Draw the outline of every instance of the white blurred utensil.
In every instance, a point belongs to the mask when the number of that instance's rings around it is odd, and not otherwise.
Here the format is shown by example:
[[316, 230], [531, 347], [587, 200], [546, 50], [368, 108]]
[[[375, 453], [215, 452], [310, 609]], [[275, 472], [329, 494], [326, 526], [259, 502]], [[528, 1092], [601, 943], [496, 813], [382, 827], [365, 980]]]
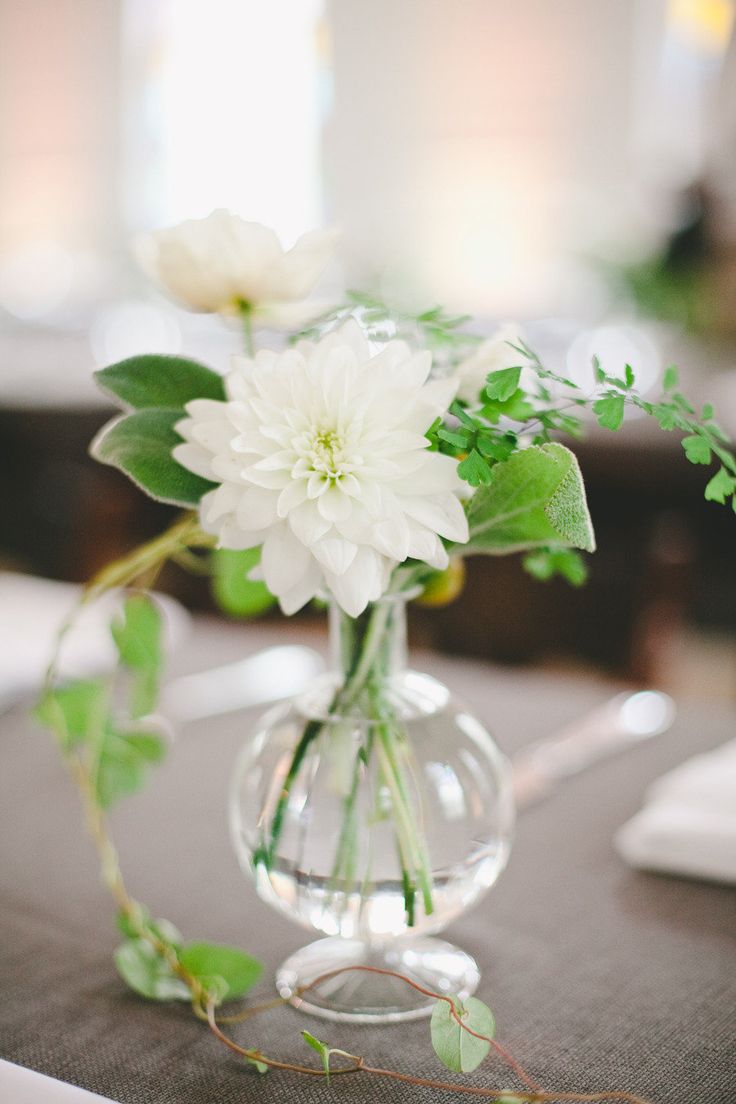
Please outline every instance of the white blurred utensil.
[[284, 645], [267, 648], [239, 661], [191, 675], [177, 678], [163, 688], [160, 708], [163, 715], [180, 724], [276, 702], [299, 693], [307, 688], [311, 681], [325, 671], [325, 662], [322, 656], [311, 648], [300, 645]]
[[658, 691], [640, 691], [620, 694], [552, 736], [529, 745], [513, 758], [513, 783], [517, 807], [524, 808], [547, 796], [562, 779], [578, 773], [594, 763], [613, 755], [641, 741], [662, 733], [671, 727], [676, 715], [676, 706], [670, 696]]

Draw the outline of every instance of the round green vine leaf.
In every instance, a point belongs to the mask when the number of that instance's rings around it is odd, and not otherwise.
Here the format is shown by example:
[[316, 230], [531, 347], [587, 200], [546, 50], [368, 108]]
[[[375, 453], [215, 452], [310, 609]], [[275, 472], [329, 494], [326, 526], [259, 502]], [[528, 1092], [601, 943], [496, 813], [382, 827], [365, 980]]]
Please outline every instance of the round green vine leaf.
[[226, 987], [222, 994], [222, 1000], [243, 996], [260, 978], [262, 971], [262, 965], [257, 959], [231, 946], [206, 942], [194, 942], [183, 947], [178, 955], [182, 966], [207, 989], [214, 978], [222, 979]]
[[[431, 1016], [431, 1041], [436, 1054], [445, 1067], [454, 1072], [470, 1072], [476, 1069], [486, 1057], [490, 1049], [490, 1042], [478, 1038], [462, 1027], [453, 1016], [450, 1006], [446, 1000], [438, 1000]], [[480, 1035], [492, 1038], [495, 1032], [495, 1021], [491, 1010], [480, 1000], [472, 997], [463, 1002], [453, 997], [456, 1012], [466, 1027]]]
[[115, 950], [114, 959], [117, 970], [125, 982], [138, 994], [148, 999], [157, 1000], [191, 1000], [191, 993], [186, 984], [174, 974], [166, 960], [144, 939], [135, 939], [126, 941]]

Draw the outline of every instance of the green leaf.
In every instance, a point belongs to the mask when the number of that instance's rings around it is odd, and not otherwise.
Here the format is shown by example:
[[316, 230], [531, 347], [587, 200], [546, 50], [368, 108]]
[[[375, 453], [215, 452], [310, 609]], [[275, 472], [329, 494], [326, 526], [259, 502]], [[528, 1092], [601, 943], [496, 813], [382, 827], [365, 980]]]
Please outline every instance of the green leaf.
[[104, 722], [107, 709], [107, 694], [102, 681], [88, 680], [73, 683], [45, 693], [34, 709], [33, 715], [41, 724], [56, 733], [64, 750], [69, 750], [100, 730]]
[[259, 1052], [257, 1051], [253, 1051], [243, 1055], [244, 1061], [254, 1066], [260, 1074], [265, 1074], [269, 1072], [269, 1067], [262, 1061], [258, 1058]]
[[131, 709], [133, 717], [141, 717], [153, 711], [157, 702], [159, 677], [163, 660], [161, 639], [162, 622], [158, 607], [147, 595], [133, 594], [126, 599], [121, 616], [112, 623], [111, 630], [121, 662], [135, 674], [131, 690]]
[[459, 449], [465, 449], [472, 438], [472, 434], [466, 428], [462, 427], [457, 430], [450, 430], [444, 427], [440, 427], [437, 432], [437, 437]]
[[599, 425], [614, 431], [619, 429], [623, 422], [625, 400], [623, 395], [610, 394], [594, 402], [592, 408], [597, 418]]
[[595, 379], [597, 383], [604, 383], [606, 379], [606, 375], [600, 364], [599, 356], [593, 354], [592, 361], [592, 365]]
[[127, 940], [114, 951], [114, 959], [117, 970], [125, 982], [137, 993], [146, 998], [156, 1000], [188, 1000], [192, 997], [190, 991], [186, 985], [171, 969], [167, 961], [146, 941], [142, 939]]
[[489, 485], [480, 488], [470, 501], [467, 508], [470, 536], [468, 544], [462, 546], [465, 552], [503, 554], [551, 545], [579, 548], [591, 552], [595, 550], [595, 539], [577, 459], [572, 452], [557, 442], [530, 447], [514, 454], [508, 460], [493, 467]]
[[531, 575], [540, 581], [547, 581], [556, 576], [562, 576], [572, 585], [576, 587], [583, 585], [587, 579], [588, 573], [586, 564], [578, 552], [571, 549], [541, 549], [528, 553], [523, 560], [523, 567]]
[[146, 594], [134, 594], [127, 597], [120, 617], [113, 622], [111, 630], [121, 661], [131, 669], [159, 668], [161, 664], [161, 617], [156, 605]]
[[679, 380], [679, 376], [678, 369], [674, 366], [668, 366], [665, 370], [663, 376], [663, 389], [666, 391], [672, 391], [677, 387]]
[[653, 407], [652, 411], [661, 429], [668, 431], [672, 430], [677, 426], [679, 418], [678, 412], [670, 405], [666, 403], [659, 403]]
[[626, 388], [630, 390], [634, 386], [635, 380], [635, 376], [632, 368], [629, 364], [625, 364], [625, 384]]
[[681, 443], [688, 459], [691, 463], [698, 464], [710, 464], [712, 455], [710, 445], [705, 438], [697, 434], [683, 438]]
[[204, 493], [214, 488], [216, 484], [190, 472], [173, 460], [172, 449], [182, 442], [174, 427], [183, 415], [180, 409], [149, 409], [118, 417], [104, 426], [92, 443], [90, 450], [92, 456], [101, 462], [119, 469], [152, 498], [175, 505], [196, 506]]
[[477, 437], [476, 446], [481, 455], [498, 462], [507, 460], [517, 447], [518, 440], [515, 434], [506, 434], [500, 435], [491, 431], [482, 430]]
[[489, 483], [491, 478], [491, 467], [476, 449], [472, 449], [466, 458], [461, 461], [457, 468], [457, 474], [472, 486], [477, 487]]
[[[150, 932], [169, 945], [178, 952], [183, 942], [181, 934], [171, 921], [160, 918], [153, 921], [147, 908], [139, 902], [134, 902], [135, 918], [137, 925]], [[139, 931], [131, 917], [120, 910], [116, 918], [117, 927], [126, 938], [134, 940], [141, 938]]]
[[255, 548], [242, 551], [218, 549], [212, 553], [212, 587], [214, 596], [221, 609], [232, 616], [243, 617], [254, 617], [268, 609], [277, 601], [264, 582], [248, 580], [247, 575], [260, 560], [261, 548]]
[[230, 999], [244, 995], [258, 980], [262, 972], [262, 965], [258, 960], [234, 947], [220, 944], [204, 942], [194, 942], [184, 946], [180, 953], [180, 963], [200, 981], [217, 976], [223, 978], [227, 987], [222, 999]]
[[164, 355], [142, 355], [129, 358], [94, 373], [96, 381], [104, 391], [121, 401], [123, 405], [133, 409], [166, 408], [182, 410], [186, 403], [195, 399], [204, 398], [222, 401], [226, 399], [223, 379], [220, 375], [196, 361], [183, 357]]
[[165, 742], [158, 734], [140, 731], [121, 733], [109, 728], [105, 731], [100, 750], [96, 774], [96, 790], [98, 802], [103, 809], [108, 809], [120, 799], [138, 791], [144, 786], [150, 766], [161, 761], [165, 753]]
[[717, 473], [713, 476], [706, 486], [704, 496], [706, 500], [724, 504], [726, 500], [736, 489], [736, 479], [730, 475], [722, 466]]
[[481, 411], [486, 420], [493, 424], [497, 423], [501, 416], [517, 422], [524, 422], [534, 417], [535, 409], [528, 400], [524, 391], [519, 387], [509, 398], [503, 401], [489, 401], [484, 404]]
[[490, 401], [505, 401], [511, 398], [519, 387], [521, 367], [517, 366], [498, 370], [487, 374], [484, 394]]
[[329, 1080], [330, 1070], [330, 1047], [307, 1031], [303, 1029], [302, 1036], [307, 1044], [320, 1055], [326, 1079]]
[[[490, 1042], [479, 1039], [464, 1030], [453, 1017], [448, 1001], [438, 1000], [434, 1008], [431, 1019], [431, 1033], [432, 1045], [437, 1056], [446, 1068], [456, 1073], [473, 1071], [480, 1065], [490, 1050]], [[491, 1011], [481, 1000], [471, 997], [464, 1002], [453, 997], [455, 1009], [466, 1027], [479, 1034], [493, 1038], [495, 1033], [495, 1021]]]

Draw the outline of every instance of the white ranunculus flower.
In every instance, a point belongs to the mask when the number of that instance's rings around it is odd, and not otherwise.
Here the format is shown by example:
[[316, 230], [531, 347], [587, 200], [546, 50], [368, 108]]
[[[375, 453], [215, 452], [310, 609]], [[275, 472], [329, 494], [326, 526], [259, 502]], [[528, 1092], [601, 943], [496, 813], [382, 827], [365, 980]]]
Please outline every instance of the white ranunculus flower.
[[513, 349], [509, 343], [518, 344], [522, 336], [520, 329], [515, 323], [505, 323], [490, 338], [482, 342], [472, 354], [458, 365], [455, 371], [455, 377], [458, 381], [458, 398], [470, 404], [478, 404], [479, 393], [485, 384], [486, 376], [491, 372], [517, 366], [524, 361], [519, 353]]
[[429, 450], [425, 433], [436, 417], [446, 411], [457, 386], [453, 379], [427, 382], [432, 359], [429, 352], [412, 353], [404, 342], [392, 341], [373, 357], [361, 327], [352, 320], [316, 344], [304, 342], [283, 353], [260, 351], [253, 360], [237, 356], [226, 382], [229, 401], [196, 400], [187, 404], [188, 417], [176, 426], [186, 443], [174, 448], [174, 458], [185, 467], [221, 485], [200, 500], [201, 525], [227, 548], [242, 549], [262, 545], [261, 573], [286, 614], [294, 613], [325, 586], [349, 615], [356, 616], [385, 591], [393, 567], [410, 557], [443, 569], [449, 561], [440, 537], [460, 543], [468, 539], [467, 522], [459, 495], [465, 485], [458, 479], [456, 459]]
[[139, 239], [137, 246], [138, 259], [147, 274], [172, 296], [190, 309], [201, 312], [236, 313], [242, 303], [250, 304], [255, 324], [277, 328], [298, 326], [318, 312], [303, 303], [332, 257], [336, 239], [336, 231], [313, 231], [302, 235], [290, 250], [284, 251], [274, 231], [258, 223], [249, 222], [225, 210], [214, 210], [207, 218], [187, 220], [176, 226], [154, 232]]

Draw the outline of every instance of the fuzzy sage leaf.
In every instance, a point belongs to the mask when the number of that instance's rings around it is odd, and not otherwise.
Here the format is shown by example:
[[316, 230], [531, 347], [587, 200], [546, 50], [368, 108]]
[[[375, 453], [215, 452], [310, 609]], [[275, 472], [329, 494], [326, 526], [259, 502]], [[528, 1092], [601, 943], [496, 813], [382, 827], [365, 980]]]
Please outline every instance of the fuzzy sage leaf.
[[183, 415], [181, 409], [146, 409], [116, 418], [103, 427], [92, 443], [90, 450], [94, 458], [121, 471], [152, 498], [175, 505], [195, 506], [204, 493], [214, 488], [215, 484], [185, 469], [172, 457], [172, 450], [182, 442], [174, 427]]
[[132, 357], [95, 372], [95, 378], [101, 389], [118, 400], [125, 406], [132, 409], [165, 408], [183, 410], [186, 403], [194, 399], [205, 398], [222, 401], [226, 398], [223, 379], [220, 375], [196, 361], [184, 357], [165, 355], [141, 355]]
[[470, 531], [469, 543], [462, 548], [469, 553], [502, 554], [552, 545], [577, 548], [592, 552], [595, 548], [595, 540], [578, 463], [573, 453], [557, 442], [527, 448], [514, 454], [506, 461], [494, 465], [489, 485], [479, 489], [470, 501], [467, 511]]

